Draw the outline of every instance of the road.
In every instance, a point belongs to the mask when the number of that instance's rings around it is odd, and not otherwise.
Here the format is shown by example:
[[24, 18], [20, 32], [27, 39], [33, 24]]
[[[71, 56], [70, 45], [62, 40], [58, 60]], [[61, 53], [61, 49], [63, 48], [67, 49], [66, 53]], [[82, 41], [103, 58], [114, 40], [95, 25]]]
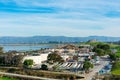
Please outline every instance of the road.
[[[0, 73], [1, 74], [9, 76], [12, 76], [25, 78], [32, 79], [45, 80], [60, 80], [62, 79], [57, 79], [47, 78], [34, 76], [24, 75], [11, 73], [1, 72]], [[60, 73], [62, 72], [49, 72], [49, 73], [62, 74], [63, 75], [64, 74], [75, 75], [79, 77], [84, 77], [84, 75], [80, 75], [72, 73], [64, 72]], [[42, 72], [46, 72], [48, 71], [44, 71]], [[76, 80], [77, 80], [77, 79], [76, 78]]]
[[91, 70], [93, 71], [87, 74], [85, 74], [85, 80], [92, 80], [92, 79], [96, 73], [100, 71], [103, 67], [107, 65], [109, 62], [107, 59], [102, 59], [101, 57], [100, 61], [100, 65], [93, 66], [95, 67]]
[[16, 74], [3, 72], [0, 72], [0, 74], [7, 75], [8, 76], [12, 76], [25, 78], [32, 79], [45, 80], [61, 80], [59, 79], [53, 79], [41, 77], [32, 76], [24, 75]]

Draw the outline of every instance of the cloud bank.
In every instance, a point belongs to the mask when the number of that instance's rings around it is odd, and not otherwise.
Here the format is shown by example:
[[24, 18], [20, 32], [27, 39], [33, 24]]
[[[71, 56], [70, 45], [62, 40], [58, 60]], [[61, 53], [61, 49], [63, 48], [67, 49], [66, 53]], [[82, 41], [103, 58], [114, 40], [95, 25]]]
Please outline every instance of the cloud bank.
[[120, 30], [120, 4], [119, 6], [120, 1], [118, 0], [115, 1], [111, 0], [28, 0], [1, 0], [0, 3], [0, 36], [24, 36], [43, 35], [62, 36], [88, 36], [92, 35], [107, 36], [120, 36], [119, 32]]

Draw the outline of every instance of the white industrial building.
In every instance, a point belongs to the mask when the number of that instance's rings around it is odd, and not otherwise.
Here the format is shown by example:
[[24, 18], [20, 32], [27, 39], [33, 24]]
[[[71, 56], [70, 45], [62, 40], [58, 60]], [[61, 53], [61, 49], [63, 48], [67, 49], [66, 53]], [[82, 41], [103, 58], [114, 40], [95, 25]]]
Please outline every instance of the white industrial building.
[[47, 60], [47, 57], [49, 53], [42, 53], [38, 55], [28, 55], [23, 58], [23, 62], [27, 59], [32, 59], [34, 63], [34, 65], [39, 64], [43, 63], [42, 62]]

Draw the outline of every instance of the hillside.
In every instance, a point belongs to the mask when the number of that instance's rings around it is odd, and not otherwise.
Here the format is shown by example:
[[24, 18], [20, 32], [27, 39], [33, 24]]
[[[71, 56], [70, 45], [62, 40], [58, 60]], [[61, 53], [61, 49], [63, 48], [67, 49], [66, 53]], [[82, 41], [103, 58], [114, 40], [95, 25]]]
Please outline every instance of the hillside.
[[82, 37], [72, 37], [58, 36], [35, 36], [31, 37], [0, 37], [0, 44], [25, 44], [23, 43], [28, 44], [33, 44], [37, 43], [35, 44], [40, 43], [52, 43], [65, 42], [69, 42], [67, 43], [72, 42], [85, 42], [92, 39], [96, 39], [97, 41], [106, 42], [110, 42], [119, 41], [120, 39], [120, 37], [110, 37], [100, 36], [96, 36]]

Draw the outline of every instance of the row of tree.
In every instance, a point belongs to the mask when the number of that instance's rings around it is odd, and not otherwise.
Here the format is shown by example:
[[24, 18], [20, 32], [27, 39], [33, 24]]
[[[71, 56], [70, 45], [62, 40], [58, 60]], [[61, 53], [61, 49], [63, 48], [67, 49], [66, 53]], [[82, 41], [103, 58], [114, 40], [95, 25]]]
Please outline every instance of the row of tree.
[[96, 52], [98, 56], [103, 56], [107, 54], [110, 54], [111, 53], [110, 46], [109, 44], [98, 44], [93, 48], [93, 52]]
[[22, 65], [22, 58], [25, 56], [21, 55], [16, 55], [16, 51], [12, 51], [4, 53], [3, 51], [3, 47], [0, 47], [0, 65], [3, 66], [16, 66], [17, 68], [17, 66], [21, 67]]
[[23, 55], [17, 55], [10, 53], [8, 54], [6, 54], [0, 55], [0, 65], [3, 66], [17, 66], [15, 67], [20, 66], [18, 67], [22, 66], [22, 63]]

